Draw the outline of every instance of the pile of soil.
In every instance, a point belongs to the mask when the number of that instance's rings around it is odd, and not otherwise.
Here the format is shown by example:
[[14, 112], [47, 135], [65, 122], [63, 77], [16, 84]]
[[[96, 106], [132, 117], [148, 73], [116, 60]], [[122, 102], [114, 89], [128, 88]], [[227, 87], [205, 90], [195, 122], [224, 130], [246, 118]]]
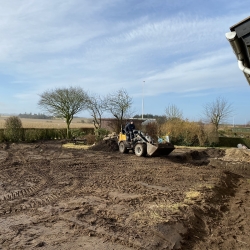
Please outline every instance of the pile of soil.
[[108, 139], [110, 140], [102, 140], [98, 142], [94, 145], [89, 148], [90, 150], [97, 151], [111, 152], [118, 151], [119, 149], [118, 145], [117, 140], [113, 139]]
[[225, 151], [226, 150], [214, 148], [208, 148], [204, 151], [209, 157], [214, 158], [218, 158], [222, 157], [226, 154]]
[[224, 155], [223, 160], [228, 161], [239, 161], [250, 162], [250, 149], [243, 149], [233, 148], [229, 148], [231, 149], [226, 149], [225, 153], [225, 157]]
[[210, 159], [213, 158], [217, 158], [215, 159], [222, 158], [225, 154], [225, 150], [218, 149], [212, 148], [208, 148], [193, 150], [189, 148], [176, 148], [171, 154], [166, 157], [174, 162], [182, 163], [182, 164], [186, 163], [194, 165], [207, 165], [210, 163]]

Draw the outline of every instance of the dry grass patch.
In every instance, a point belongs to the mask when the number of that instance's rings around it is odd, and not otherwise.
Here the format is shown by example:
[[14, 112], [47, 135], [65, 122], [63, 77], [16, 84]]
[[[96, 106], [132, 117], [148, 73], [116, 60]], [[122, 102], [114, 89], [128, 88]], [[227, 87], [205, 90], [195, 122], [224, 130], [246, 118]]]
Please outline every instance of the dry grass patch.
[[134, 213], [133, 216], [137, 223], [140, 224], [144, 225], [147, 224], [151, 226], [154, 225], [159, 224], [157, 223], [167, 222], [171, 220], [171, 216], [167, 214], [166, 214], [163, 216], [162, 214], [155, 210], [142, 210], [142, 211]]
[[87, 149], [93, 145], [82, 145], [84, 144], [80, 145], [76, 145], [73, 143], [66, 143], [68, 144], [63, 144], [62, 147], [67, 148], [82, 149]]
[[[53, 128], [57, 129], [66, 128], [66, 124], [64, 120], [60, 119], [33, 119], [21, 118], [21, 120], [23, 128]], [[70, 128], [94, 128], [94, 124], [90, 123], [89, 119], [79, 118], [75, 118], [71, 123]], [[0, 129], [3, 129], [5, 125], [5, 122], [8, 117], [2, 116], [0, 118]]]
[[202, 187], [209, 189], [213, 189], [215, 187], [214, 184], [210, 184], [206, 183], [204, 184], [200, 184], [196, 187], [200, 188], [204, 188]]
[[151, 205], [139, 212], [134, 213], [134, 215], [133, 215], [138, 223], [144, 224], [146, 223], [150, 225], [154, 225], [159, 223], [171, 221], [172, 217], [172, 215], [175, 215], [180, 213], [180, 208], [187, 206], [186, 204], [182, 203], [172, 203], [162, 202], [164, 203], [159, 203]]
[[198, 191], [188, 191], [190, 192], [186, 192], [186, 198], [188, 199], [192, 199], [190, 200], [195, 199], [196, 199], [200, 197], [201, 195], [202, 194]]

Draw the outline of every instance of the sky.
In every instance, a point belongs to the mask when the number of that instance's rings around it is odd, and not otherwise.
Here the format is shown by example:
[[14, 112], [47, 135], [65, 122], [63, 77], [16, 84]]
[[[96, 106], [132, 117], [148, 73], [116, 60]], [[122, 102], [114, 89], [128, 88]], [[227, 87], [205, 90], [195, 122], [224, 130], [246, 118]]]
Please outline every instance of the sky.
[[[243, 74], [238, 67], [236, 58], [225, 36], [230, 27], [249, 16], [249, 0], [234, 1], [222, 0], [211, 0], [207, 1], [197, 0], [91, 0], [7, 0], [0, 0], [0, 114], [39, 113], [43, 113], [38, 104], [41, 94], [45, 91], [67, 87], [81, 87], [89, 93], [104, 96], [122, 89], [126, 90], [133, 100], [133, 108], [134, 114], [144, 114], [164, 115], [166, 108], [170, 105], [175, 105], [183, 114], [184, 118], [194, 121], [198, 121], [203, 118], [203, 111], [206, 104], [214, 102], [216, 98], [221, 97], [227, 101], [233, 108], [232, 116], [228, 118], [228, 123], [245, 124], [250, 121], [250, 87]], [[91, 117], [87, 110], [76, 115], [83, 117]]]

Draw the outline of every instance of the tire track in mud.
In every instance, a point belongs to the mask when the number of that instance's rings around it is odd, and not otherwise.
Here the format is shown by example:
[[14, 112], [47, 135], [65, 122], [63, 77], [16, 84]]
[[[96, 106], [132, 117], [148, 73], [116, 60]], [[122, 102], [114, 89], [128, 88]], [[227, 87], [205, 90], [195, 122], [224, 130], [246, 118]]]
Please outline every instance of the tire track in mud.
[[[48, 181], [49, 178], [47, 176], [43, 176], [39, 174], [34, 170], [34, 166], [30, 165], [26, 165], [20, 166], [20, 165], [17, 167], [21, 168], [21, 173], [23, 173], [23, 175], [18, 178], [20, 180], [20, 184], [24, 185], [28, 183], [32, 187], [28, 187], [14, 191], [3, 194], [0, 198], [1, 209], [0, 212], [2, 214], [12, 214], [25, 209], [26, 207], [28, 207], [23, 204], [23, 200], [27, 200], [30, 197], [37, 194], [40, 190], [42, 190]], [[9, 174], [8, 181], [13, 181], [17, 179], [15, 178], [18, 173], [13, 173], [11, 177]], [[28, 171], [28, 175], [24, 175], [27, 173]]]
[[5, 150], [0, 150], [0, 161], [1, 163], [5, 162], [8, 158], [9, 156], [8, 152], [4, 151]]
[[250, 162], [231, 161], [224, 161], [220, 159], [211, 159], [210, 161], [210, 165], [214, 167], [225, 171], [229, 171], [233, 173], [241, 175], [248, 178], [250, 177]]
[[[191, 216], [190, 224], [196, 231], [196, 237], [202, 237], [197, 232], [207, 233], [202, 230], [202, 226], [207, 225], [206, 229], [210, 227], [208, 223], [211, 218], [205, 217], [210, 213], [224, 208], [219, 202], [224, 198], [224, 194], [213, 198], [215, 189], [206, 190], [202, 187], [198, 190], [203, 194], [211, 194], [203, 205], [203, 197], [184, 206], [180, 203], [185, 200], [185, 191], [196, 188], [198, 183], [204, 185], [218, 183], [220, 171], [208, 166], [199, 167], [192, 165], [192, 162], [175, 164], [166, 158], [139, 158], [132, 154], [124, 155], [117, 153], [101, 153], [97, 152], [68, 150], [64, 153], [57, 147], [58, 152], [54, 152], [53, 146], [52, 149], [42, 151], [40, 156], [35, 157], [40, 152], [36, 148], [32, 157], [26, 157], [22, 150], [13, 154], [13, 159], [1, 164], [4, 176], [13, 181], [16, 177], [26, 193], [19, 193], [23, 189], [16, 190], [17, 183], [12, 190], [5, 193], [0, 200], [0, 205], [2, 205], [3, 219], [8, 216], [23, 213], [30, 216], [37, 216], [37, 227], [45, 225], [51, 228], [62, 219], [68, 227], [67, 231], [71, 236], [80, 234], [94, 236], [104, 240], [116, 242], [139, 249], [158, 249], [167, 249], [168, 239], [168, 232], [175, 233], [179, 230], [177, 224], [183, 221], [183, 215]], [[224, 178], [225, 185], [230, 185], [235, 183]], [[206, 205], [212, 202], [216, 205], [215, 209]], [[27, 228], [26, 235], [33, 231], [27, 231], [34, 226], [30, 224]], [[179, 203], [181, 209], [176, 212]], [[20, 164], [12, 165], [13, 161]], [[216, 189], [218, 194], [221, 189]], [[22, 165], [21, 161], [27, 163]], [[196, 224], [197, 220], [201, 224]], [[176, 228], [171, 225], [176, 224]], [[10, 175], [12, 170], [14, 174]]]
[[[225, 211], [228, 211], [228, 207], [230, 203], [230, 201], [234, 196], [237, 191], [238, 185], [241, 177], [239, 175], [232, 173], [228, 171], [224, 171], [222, 175], [219, 182], [212, 189], [209, 194], [206, 195], [204, 204], [196, 204], [188, 209], [186, 212], [184, 223], [188, 230], [185, 236], [185, 249], [189, 250], [194, 249], [204, 249], [201, 245], [207, 240], [209, 240], [209, 235], [211, 235], [214, 228], [218, 228], [218, 226], [223, 219], [223, 215]], [[217, 247], [214, 249], [222, 249]]]
[[[50, 167], [50, 171], [49, 174], [44, 174], [43, 178], [36, 187], [30, 187], [26, 189], [16, 191], [4, 195], [1, 200], [7, 201], [8, 200], [14, 200], [19, 198], [24, 197], [30, 196], [38, 193], [45, 185], [50, 186], [54, 183], [58, 183], [60, 179], [59, 179], [57, 175], [53, 175], [53, 180], [49, 180], [52, 178], [51, 175], [56, 172], [61, 172], [65, 171], [65, 168], [70, 168], [71, 172], [72, 178], [76, 178], [81, 179], [81, 181], [88, 179], [93, 176], [97, 177], [99, 174], [102, 178], [110, 179], [113, 173], [112, 168], [109, 167], [114, 167], [114, 161], [120, 160], [119, 162], [115, 167], [122, 170], [123, 168], [125, 169], [129, 165], [140, 162], [145, 167], [152, 164], [153, 160], [149, 158], [147, 162], [143, 159], [131, 156], [121, 159], [121, 155], [117, 156], [107, 157], [107, 161], [103, 161], [103, 157], [96, 157], [93, 159], [92, 155], [85, 155], [85, 160], [80, 159], [72, 164], [71, 158], [67, 163], [67, 157], [63, 157], [64, 161], [63, 164], [58, 164], [62, 158], [62, 153], [61, 152], [57, 153], [53, 153], [53, 162]], [[58, 200], [60, 196], [64, 196], [68, 193], [71, 192], [78, 186], [79, 182], [75, 181], [73, 185], [69, 187], [64, 188], [58, 192], [58, 190], [53, 192], [53, 191], [48, 195], [42, 195], [37, 198], [32, 198], [32, 200], [23, 204], [18, 204], [16, 208], [11, 211], [13, 211], [36, 207], [51, 203], [56, 200]], [[148, 196], [150, 192], [152, 196], [159, 195], [159, 192], [155, 193], [155, 189], [150, 191], [148, 187], [143, 187], [146, 185], [141, 185], [138, 183], [131, 183], [130, 186], [133, 185], [133, 189], [142, 191], [147, 192]], [[93, 191], [93, 185], [91, 185], [91, 188], [81, 187], [80, 191], [84, 192], [88, 192]], [[23, 161], [27, 160], [23, 154], [20, 154], [15, 156]], [[115, 180], [113, 187], [119, 189], [125, 189], [118, 186]], [[30, 165], [28, 169], [32, 170], [36, 169], [36, 167]], [[125, 177], [120, 181], [128, 183]], [[112, 184], [112, 180], [109, 180], [108, 185]], [[37, 173], [41, 175], [41, 171], [36, 170]], [[102, 167], [106, 171], [99, 171]], [[5, 213], [10, 210], [8, 209], [2, 212]], [[74, 171], [79, 176], [75, 177]], [[55, 159], [58, 161], [55, 163]], [[113, 177], [114, 181], [115, 179], [114, 175]], [[94, 182], [94, 186], [97, 186]], [[52, 166], [55, 164], [56, 166]]]
[[[146, 184], [142, 185], [141, 175], [144, 175], [148, 172], [149, 178], [152, 173], [146, 169], [154, 165], [154, 159], [150, 158], [139, 158], [135, 156], [131, 155], [123, 157], [123, 155], [119, 155], [117, 158], [116, 155], [111, 157], [107, 157], [107, 161], [103, 162], [103, 158], [98, 164], [97, 160], [97, 165], [104, 167], [100, 178], [96, 179], [97, 177], [96, 175], [94, 179], [98, 182], [93, 186], [92, 184], [91, 188], [100, 186], [103, 188], [110, 189], [110, 185], [121, 192], [132, 192], [129, 190], [133, 190], [133, 192], [143, 194], [143, 197], [149, 196], [150, 198], [154, 197], [158, 194], [161, 195], [161, 187], [155, 187], [157, 186]], [[167, 187], [162, 187], [165, 191], [167, 189], [172, 192], [175, 189]], [[166, 159], [162, 160], [165, 166], [172, 163], [166, 163]], [[149, 182], [150, 178], [144, 181]], [[133, 168], [130, 166], [137, 166]]]
[[[91, 234], [100, 237], [105, 238], [110, 241], [120, 242], [122, 244], [127, 243], [128, 239], [124, 234], [124, 230], [126, 231], [131, 230], [131, 236], [136, 234], [136, 229], [132, 230], [133, 228], [127, 225], [124, 225], [124, 221], [126, 217], [118, 220], [113, 218], [116, 215], [108, 213], [109, 209], [102, 208], [98, 213], [92, 212], [88, 215], [93, 219], [84, 220], [84, 216], [77, 218], [67, 215], [59, 218], [61, 218], [73, 223], [75, 228], [83, 234], [86, 235]], [[91, 177], [96, 180], [97, 176], [101, 176], [102, 180], [108, 178], [112, 178], [113, 170], [112, 166], [116, 165], [116, 172], [118, 167], [122, 173], [122, 170], [124, 173], [124, 167], [129, 165], [129, 160], [123, 160], [116, 164], [112, 161], [112, 158], [109, 158], [110, 162], [105, 162], [105, 164], [103, 160], [95, 160], [89, 158], [90, 162], [86, 163], [87, 160], [83, 162], [82, 161], [75, 162], [69, 166], [73, 168], [78, 171], [83, 168], [83, 169], [91, 171]], [[95, 192], [95, 186], [88, 187], [88, 183], [84, 184], [86, 185], [81, 188], [81, 192], [86, 193], [90, 193], [99, 197], [100, 194]], [[108, 220], [115, 221], [117, 233], [114, 235], [112, 222], [109, 226]], [[104, 226], [96, 232], [96, 226], [91, 225], [93, 222]], [[129, 197], [123, 200], [129, 202], [132, 204], [134, 200], [138, 200], [138, 198], [133, 198]], [[131, 241], [130, 246], [139, 247], [139, 245], [135, 242]], [[117, 188], [117, 184], [115, 185], [110, 183], [108, 184], [114, 188]], [[133, 208], [133, 212], [136, 209], [134, 205], [129, 208]], [[108, 204], [111, 200], [106, 196]], [[102, 184], [103, 193], [105, 193], [105, 189]], [[94, 166], [100, 166], [96, 169], [93, 169]], [[98, 187], [100, 183], [96, 183], [96, 187]], [[116, 200], [118, 201], [114, 203], [119, 203], [121, 200]], [[120, 225], [120, 230], [117, 229]], [[107, 187], [107, 193], [109, 190]], [[114, 202], [113, 198], [111, 202]], [[87, 169], [90, 167], [92, 169]], [[117, 161], [117, 158], [114, 159]]]
[[[43, 177], [48, 179], [48, 180], [41, 189], [45, 188], [50, 187], [50, 194], [44, 194], [46, 195], [39, 194], [39, 187], [35, 189], [28, 188], [23, 190], [23, 195], [21, 195], [16, 191], [9, 194], [5, 194], [6, 202], [9, 201], [17, 200], [21, 198], [26, 198], [30, 199], [31, 194], [37, 196], [31, 200], [14, 205], [13, 203], [7, 208], [2, 212], [7, 216], [16, 213], [22, 213], [26, 210], [29, 210], [32, 214], [37, 212], [36, 208], [51, 204], [55, 201], [57, 201], [63, 197], [66, 198], [72, 196], [75, 192], [73, 191], [79, 187], [78, 193], [80, 190], [86, 191], [79, 182], [87, 179], [91, 181], [91, 177], [96, 176], [101, 176], [104, 172], [107, 177], [114, 171], [108, 168], [114, 164], [112, 161], [105, 162], [95, 158], [94, 161], [92, 157], [85, 157], [88, 159], [83, 159], [80, 156], [72, 165], [72, 159], [68, 160], [66, 158], [62, 163], [60, 157], [55, 160], [55, 154], [51, 163], [49, 172], [46, 172], [43, 168], [42, 171], [38, 170], [39, 165], [32, 165], [29, 159], [30, 166], [18, 166], [24, 169], [25, 167], [25, 173], [31, 173], [31, 171], [38, 174], [41, 178]], [[70, 171], [68, 177], [73, 181], [70, 186], [63, 187], [60, 191], [57, 185], [54, 184], [68, 179], [62, 177], [59, 173], [62, 172], [64, 173]], [[76, 227], [78, 227], [83, 234], [89, 233], [93, 234], [94, 230], [88, 229], [87, 231], [85, 223], [85, 229], [79, 225], [81, 221], [77, 220]], [[108, 234], [105, 235], [108, 240], [118, 240], [118, 238]], [[127, 160], [120, 164], [125, 167], [127, 164]], [[89, 192], [93, 191], [93, 188], [89, 188]], [[56, 190], [51, 189], [55, 186]], [[102, 235], [100, 233], [100, 238]]]
[[10, 192], [1, 196], [0, 197], [0, 201], [7, 201], [12, 200], [29, 195], [33, 194], [37, 192], [46, 184], [46, 180], [44, 179], [42, 179], [38, 184], [32, 187], [31, 187], [24, 189], [19, 190], [14, 192]]
[[[225, 205], [223, 204], [226, 203], [230, 198], [230, 197], [235, 191], [237, 179], [239, 177], [235, 177], [230, 174], [225, 173], [226, 177], [221, 179], [219, 182], [221, 186], [220, 187], [216, 187], [215, 192], [207, 203], [210, 204], [212, 200], [212, 205], [203, 207], [203, 212], [198, 206], [194, 206], [192, 212], [194, 216], [193, 220], [189, 221], [189, 224], [193, 226], [195, 232], [200, 232], [200, 234], [195, 233], [194, 235], [199, 239], [203, 239], [201, 238], [205, 236], [201, 234], [207, 234], [204, 230], [204, 226], [205, 224], [208, 229], [209, 227], [207, 223], [211, 222], [211, 218], [213, 218], [213, 213], [222, 214]], [[83, 227], [85, 225], [81, 222], [77, 223], [76, 221], [74, 222], [78, 224], [79, 227]], [[124, 161], [124, 162], [119, 164], [119, 166], [126, 165], [128, 161]], [[203, 217], [208, 216], [208, 219]], [[214, 219], [218, 220], [218, 217]], [[120, 238], [116, 238], [117, 241]], [[193, 237], [193, 241], [195, 242], [195, 240]], [[218, 209], [217, 207], [219, 207], [219, 211]], [[187, 233], [190, 233], [190, 229], [189, 232]], [[148, 183], [147, 186], [149, 186]], [[219, 203], [217, 202], [220, 201]], [[192, 248], [187, 248], [190, 249]]]
[[74, 180], [72, 185], [71, 186], [64, 189], [61, 193], [57, 190], [53, 193], [42, 195], [38, 198], [34, 198], [26, 203], [21, 204], [17, 209], [18, 211], [25, 210], [31, 208], [35, 208], [44, 206], [52, 203], [59, 200], [60, 197], [67, 195], [68, 197], [70, 193], [75, 189], [76, 189], [80, 181]]
[[[44, 206], [52, 203], [59, 200], [59, 198], [65, 197], [70, 197], [72, 191], [74, 191], [77, 187], [79, 183], [79, 181], [75, 180], [71, 186], [66, 188], [62, 191], [58, 192], [58, 190], [55, 191], [45, 195], [40, 195], [39, 197], [31, 198], [29, 197], [34, 194], [38, 196], [37, 193], [39, 191], [38, 188], [34, 190], [35, 189], [27, 189], [26, 191], [27, 193], [23, 192], [23, 193], [22, 197], [17, 197], [16, 198], [15, 193], [10, 196], [15, 198], [13, 199], [24, 198], [24, 200], [30, 199], [26, 202], [23, 202], [22, 200], [18, 200], [15, 202], [10, 204], [4, 200], [5, 203], [3, 207], [0, 211], [0, 214], [11, 214], [23, 211], [31, 208], [35, 208]], [[10, 198], [9, 201], [11, 200]]]
[[[70, 193], [79, 186], [79, 180], [74, 179], [70, 185], [63, 188], [57, 189], [53, 191], [49, 190], [47, 195], [43, 193], [46, 187], [50, 187], [54, 185], [58, 182], [57, 176], [52, 173], [58, 171], [58, 161], [56, 165], [57, 170], [52, 170], [56, 167], [52, 164], [42, 169], [40, 164], [45, 161], [32, 165], [33, 159], [26, 165], [18, 165], [18, 171], [13, 170], [9, 170], [9, 168], [5, 165], [6, 172], [0, 175], [5, 178], [3, 180], [3, 185], [8, 184], [4, 180], [8, 180], [9, 184], [14, 181], [21, 183], [25, 185], [27, 181], [31, 187], [21, 189], [5, 193], [0, 198], [1, 209], [0, 212], [2, 214], [11, 214], [31, 208], [42, 206], [49, 204], [59, 199], [59, 197]], [[12, 157], [16, 160], [20, 161], [27, 162], [27, 155], [19, 152]], [[11, 175], [7, 172], [11, 171]], [[33, 198], [34, 195], [38, 197]], [[36, 160], [39, 162], [40, 159]], [[19, 170], [21, 168], [21, 172]]]
[[[100, 162], [96, 160], [89, 163], [88, 166], [93, 166], [102, 164], [100, 168], [104, 166], [103, 171], [96, 172], [96, 170], [91, 171], [92, 176], [95, 180], [98, 177], [93, 175], [100, 175], [101, 179], [101, 182], [88, 188], [84, 187], [80, 190], [90, 191], [93, 195], [101, 195], [94, 191], [95, 187], [102, 186], [102, 193], [105, 193], [105, 189], [102, 184], [107, 177], [109, 181], [106, 191], [110, 190], [107, 188], [111, 186], [114, 188], [119, 190], [124, 188], [119, 188], [120, 185], [128, 185], [134, 192], [139, 191], [139, 188], [135, 188], [135, 183], [140, 189], [140, 194], [142, 189], [147, 190], [152, 189], [150, 191], [152, 194], [150, 198], [148, 194], [138, 197], [136, 196], [132, 198], [133, 194], [118, 193], [118, 195], [126, 195], [129, 197], [120, 199], [112, 198], [112, 203], [117, 204], [127, 202], [130, 208], [135, 212], [143, 209], [143, 203], [158, 199], [160, 195], [166, 203], [166, 197], [172, 196], [167, 193], [163, 192], [161, 186], [143, 185], [141, 183], [129, 182], [129, 177], [121, 178], [117, 181], [116, 176], [113, 171], [114, 167], [118, 171], [118, 175], [122, 175], [125, 170], [128, 171], [125, 167], [132, 166], [131, 160], [125, 159], [121, 160], [115, 164], [114, 163], [117, 159], [116, 157], [113, 163], [111, 157], [110, 161], [103, 163], [103, 158]], [[76, 229], [85, 234], [90, 234], [94, 236], [102, 237], [106, 238], [110, 241], [118, 242], [122, 244], [129, 245], [132, 247], [144, 249], [139, 241], [133, 238], [133, 236], [137, 235], [137, 228], [126, 224], [124, 220], [127, 216], [125, 218], [118, 220], [113, 218], [108, 212], [108, 208], [101, 210], [102, 214], [105, 214], [105, 222], [109, 219], [113, 221], [110, 225], [102, 222], [102, 216], [98, 215], [93, 212], [87, 216], [93, 219], [86, 219], [85, 216], [77, 218], [77, 217], [66, 215], [60, 218], [72, 223]], [[82, 162], [76, 162], [70, 166], [75, 168], [80, 170]], [[152, 164], [152, 160], [147, 164], [141, 159], [142, 167], [149, 166]], [[96, 227], [91, 225], [92, 223], [102, 225], [106, 225], [105, 227], [99, 226], [98, 231], [96, 231]], [[124, 230], [128, 234], [130, 231], [129, 235], [124, 235]], [[115, 232], [113, 232], [114, 222], [115, 224]], [[138, 163], [136, 158], [132, 160]], [[129, 169], [130, 174], [133, 170], [134, 169]], [[113, 183], [111, 179], [116, 179]], [[121, 230], [118, 230], [119, 226]], [[109, 203], [111, 202], [109, 198]]]
[[[4, 208], [1, 209], [1, 214], [11, 214], [25, 210], [43, 206], [58, 201], [60, 197], [68, 197], [74, 193], [74, 190], [81, 187], [80, 182], [84, 181], [84, 179], [89, 178], [94, 174], [93, 170], [99, 163], [99, 161], [97, 162], [90, 156], [87, 162], [82, 160], [82, 157], [75, 157], [81, 160], [72, 164], [72, 160], [60, 152], [51, 154], [52, 158], [49, 165], [41, 169], [41, 165], [44, 161], [37, 165], [32, 163], [36, 157], [34, 155], [32, 160], [28, 159], [29, 165], [23, 166], [17, 166], [22, 169], [23, 175], [24, 175], [28, 172], [29, 174], [33, 173], [37, 178], [42, 180], [34, 186], [11, 192], [2, 195], [0, 199], [1, 203], [4, 203]], [[19, 152], [13, 157], [17, 161], [27, 162], [27, 156], [24, 154]], [[63, 183], [64, 177], [58, 175], [58, 173], [65, 173], [65, 169], [67, 173], [66, 186], [64, 187], [56, 185], [56, 183]], [[45, 187], [50, 187], [47, 194], [43, 194]], [[11, 176], [13, 181], [13, 172], [12, 175], [5, 176], [10, 180]], [[74, 181], [68, 182], [68, 181], [69, 176]], [[55, 185], [55, 191], [50, 189]], [[25, 181], [20, 176], [19, 180]], [[29, 199], [28, 201], [24, 202], [20, 199], [26, 200]], [[38, 197], [31, 198], [34, 195]], [[8, 201], [12, 203], [8, 205]], [[49, 172], [45, 171], [49, 169]]]

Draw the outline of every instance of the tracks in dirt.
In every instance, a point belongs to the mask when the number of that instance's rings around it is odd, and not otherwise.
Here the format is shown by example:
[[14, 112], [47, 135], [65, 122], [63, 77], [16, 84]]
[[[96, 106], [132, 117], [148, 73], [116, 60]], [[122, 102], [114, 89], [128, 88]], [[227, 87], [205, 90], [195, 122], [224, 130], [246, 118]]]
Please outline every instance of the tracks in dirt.
[[[11, 238], [16, 240], [17, 247], [25, 247], [29, 250], [27, 235], [35, 234], [38, 239], [52, 245], [58, 242], [57, 249], [62, 248], [64, 241], [57, 235], [64, 234], [74, 238], [78, 234], [88, 235], [111, 242], [115, 241], [134, 249], [162, 249], [180, 246], [182, 238], [180, 233], [192, 233], [195, 237], [187, 249], [191, 249], [199, 239], [206, 239], [210, 231], [220, 219], [215, 216], [224, 214], [227, 204], [235, 191], [239, 177], [230, 173], [223, 173], [220, 168], [215, 168], [213, 164], [207, 164], [207, 159], [199, 158], [199, 154], [195, 153], [181, 157], [174, 157], [140, 158], [131, 154], [123, 155], [116, 153], [111, 153], [63, 149], [58, 145], [41, 145], [34, 147], [27, 145], [21, 147], [15, 146], [4, 151], [0, 165], [1, 170], [0, 181], [0, 217], [8, 222], [7, 236], [0, 236], [0, 242]], [[17, 236], [12, 236], [11, 225], [22, 225], [23, 231]], [[41, 230], [34, 233], [35, 224], [44, 229], [49, 228], [48, 237], [44, 237]], [[20, 220], [25, 216], [34, 223]], [[192, 199], [187, 196], [191, 193], [197, 194]], [[6, 249], [13, 249], [11, 245], [6, 244]], [[39, 243], [34, 241], [32, 247]], [[18, 238], [22, 236], [23, 242]], [[185, 224], [185, 228], [180, 226]], [[188, 232], [184, 231], [189, 228]]]
[[[103, 174], [103, 171], [97, 171], [101, 168], [106, 168], [105, 173], [108, 179], [113, 170], [108, 170], [112, 164], [109, 160], [105, 162], [105, 159], [96, 157], [98, 153], [86, 155], [84, 159], [78, 156], [72, 161], [72, 155], [63, 154], [59, 151], [58, 153], [49, 151], [46, 155], [42, 156], [38, 151], [37, 155], [31, 150], [34, 154], [30, 157], [31, 153], [28, 149], [24, 152], [16, 151], [15, 153], [8, 157], [7, 152], [4, 151], [5, 159], [9, 158], [9, 161], [4, 161], [0, 164], [1, 170], [1, 179], [0, 179], [2, 187], [0, 199], [0, 215], [12, 215], [32, 208], [36, 208], [51, 204], [63, 198], [65, 199], [75, 193], [74, 190], [78, 193], [82, 186], [84, 191], [91, 192], [93, 186], [90, 180], [93, 175], [98, 181], [98, 175]], [[122, 160], [119, 164], [125, 168], [126, 162]], [[89, 186], [90, 187], [83, 186], [85, 180], [88, 180]], [[17, 183], [17, 185], [13, 185], [13, 183]], [[50, 160], [43, 160], [49, 158]]]
[[211, 159], [210, 161], [210, 165], [225, 171], [229, 171], [234, 173], [237, 174], [241, 175], [246, 178], [250, 178], [250, 162], [234, 161], [226, 161], [219, 159]]
[[[49, 155], [52, 161], [59, 161], [55, 164], [45, 159], [49, 156], [48, 155], [43, 156], [39, 150], [37, 154], [33, 154], [31, 158], [31, 151], [30, 149], [22, 151], [17, 151], [9, 157], [5, 157], [11, 159], [5, 161], [0, 164], [1, 170], [1, 185], [2, 187], [0, 199], [0, 214], [8, 215], [12, 215], [16, 213], [22, 212], [27, 209], [40, 207], [49, 204], [51, 204], [63, 196], [70, 196], [70, 193], [79, 186], [79, 182], [76, 178], [69, 182], [67, 175], [64, 179], [60, 174], [54, 174], [60, 170], [60, 160], [62, 157], [60, 150], [57, 154], [55, 152], [49, 151]], [[52, 186], [57, 186], [53, 189], [51, 189]], [[17, 185], [13, 185], [13, 183], [17, 183]], [[58, 183], [61, 184], [58, 188]]]
[[220, 250], [229, 249], [235, 249], [248, 250], [250, 247], [250, 224], [249, 226], [250, 215], [248, 209], [250, 205], [250, 199], [248, 194], [250, 193], [250, 181], [240, 176], [229, 172], [225, 172], [226, 177], [222, 179], [221, 186], [216, 187], [213, 197], [207, 200], [206, 206], [201, 206], [194, 210], [194, 216], [190, 223], [194, 227], [189, 231], [190, 237], [186, 242], [187, 244], [185, 249], [190, 249], [194, 250], [207, 249], [213, 250], [222, 249]]

